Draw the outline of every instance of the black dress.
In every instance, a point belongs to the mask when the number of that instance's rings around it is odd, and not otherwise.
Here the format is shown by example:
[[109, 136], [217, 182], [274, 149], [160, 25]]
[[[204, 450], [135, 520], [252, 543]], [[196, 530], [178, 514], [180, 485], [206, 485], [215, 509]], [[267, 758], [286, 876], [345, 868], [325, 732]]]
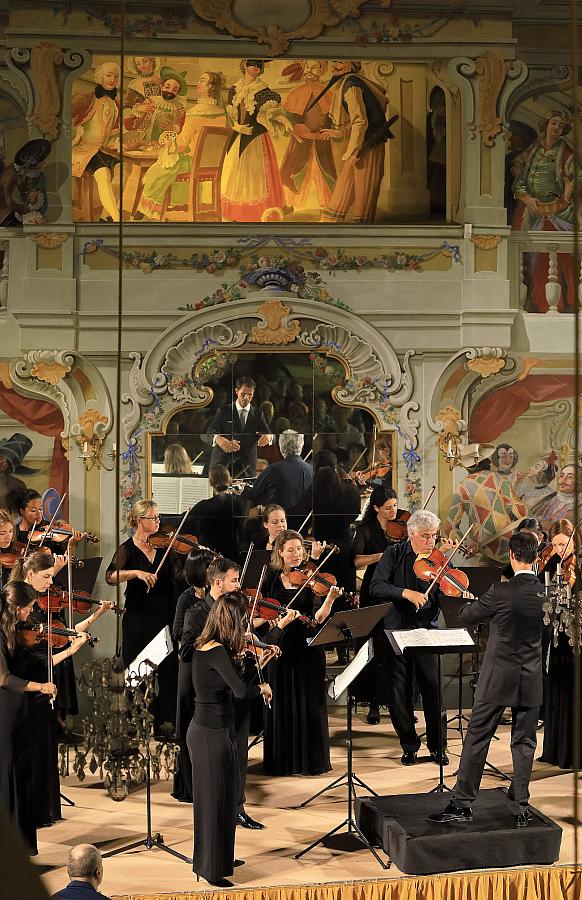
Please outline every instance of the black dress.
[[[541, 761], [566, 769], [574, 768], [573, 742], [574, 738], [574, 715], [573, 703], [575, 680], [575, 667], [573, 649], [570, 645], [568, 637], [563, 632], [558, 635], [558, 647], [550, 646], [548, 672], [544, 684], [544, 737]], [[577, 761], [577, 768], [582, 767], [582, 754]], [[582, 711], [578, 709], [576, 717], [580, 718]]]
[[195, 714], [186, 734], [192, 763], [192, 776], [194, 799], [194, 839], [193, 870], [209, 881], [219, 881], [233, 872], [234, 850], [237, 809], [237, 767], [234, 698], [251, 699], [261, 692], [257, 685], [248, 686], [240, 679], [224, 646], [220, 645], [206, 651], [194, 650], [192, 665], [192, 677], [196, 698]]
[[241, 525], [243, 521], [244, 505], [239, 497], [232, 494], [220, 493], [211, 498], [200, 501], [193, 507], [184, 525], [184, 533], [193, 532], [198, 538], [199, 543], [212, 549], [228, 559], [236, 560], [239, 552], [239, 536]]
[[[134, 578], [126, 582], [125, 595], [125, 604], [122, 623], [122, 655], [124, 666], [128, 667], [146, 645], [167, 625], [172, 630], [176, 609], [177, 585], [181, 570], [181, 562], [171, 550], [159, 573], [154, 587], [148, 591], [145, 583], [140, 579]], [[171, 725], [172, 731], [175, 723], [178, 670], [178, 657], [175, 649], [161, 664], [158, 670], [159, 693], [152, 703], [155, 734], [160, 734], [163, 726]], [[107, 574], [118, 570], [138, 570], [155, 573], [166, 550], [157, 548], [152, 563], [130, 537], [119, 548], [107, 570]]]
[[351, 554], [351, 532], [350, 527], [361, 512], [361, 497], [357, 487], [348, 481], [341, 481], [341, 488], [336, 496], [324, 503], [315, 490], [313, 494], [313, 535], [317, 540], [337, 545], [339, 553], [334, 553], [325, 564], [325, 570], [336, 577], [338, 585], [348, 591], [353, 592], [356, 586], [356, 576]]
[[[306, 638], [315, 634], [314, 628], [295, 620], [283, 630], [278, 642], [282, 650], [282, 656], [269, 664], [265, 678], [274, 691], [271, 709], [266, 711], [264, 738], [264, 771], [273, 775], [312, 775], [321, 774], [331, 769], [325, 681], [325, 654], [322, 648], [308, 648]], [[263, 595], [287, 604], [296, 592], [295, 588], [288, 590], [282, 584], [279, 571], [271, 568], [266, 575], [262, 589]], [[322, 603], [322, 598], [316, 596], [306, 587], [292, 606], [301, 613], [312, 617]]]
[[26, 652], [17, 648], [13, 655], [9, 654], [4, 633], [0, 629], [0, 808], [6, 817], [14, 823], [26, 842], [30, 851], [37, 851], [33, 799], [33, 784], [31, 776], [30, 741], [28, 714], [28, 694], [24, 692], [29, 679], [26, 675]]

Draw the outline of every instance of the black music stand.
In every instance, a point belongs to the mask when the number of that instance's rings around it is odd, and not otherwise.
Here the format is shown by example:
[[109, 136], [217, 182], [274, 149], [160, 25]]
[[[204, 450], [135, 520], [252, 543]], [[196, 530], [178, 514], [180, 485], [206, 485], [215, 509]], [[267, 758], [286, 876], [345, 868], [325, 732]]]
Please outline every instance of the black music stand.
[[408, 656], [428, 653], [437, 655], [438, 698], [439, 748], [439, 782], [429, 793], [440, 793], [452, 790], [444, 782], [444, 771], [442, 755], [443, 751], [443, 733], [441, 693], [442, 689], [442, 668], [441, 657], [445, 654], [466, 652], [474, 647], [474, 640], [465, 628], [459, 629], [430, 629], [386, 630], [386, 634], [395, 653], [400, 656]]
[[[345, 686], [347, 693], [346, 725], [347, 769], [345, 773], [304, 802], [299, 805], [304, 807], [322, 794], [344, 783], [348, 789], [348, 806], [347, 817], [338, 825], [295, 855], [297, 860], [318, 845], [347, 826], [347, 832], [358, 839], [374, 856], [385, 870], [391, 865], [384, 862], [357, 825], [353, 815], [353, 802], [356, 797], [356, 784], [375, 796], [378, 794], [362, 781], [353, 771], [352, 709], [354, 704], [351, 685], [359, 671], [354, 671]], [[369, 638], [376, 624], [383, 618], [390, 607], [390, 603], [382, 603], [374, 606], [337, 612], [328, 619], [314, 638], [308, 641], [310, 647], [344, 643], [347, 651], [350, 642], [359, 638]]]

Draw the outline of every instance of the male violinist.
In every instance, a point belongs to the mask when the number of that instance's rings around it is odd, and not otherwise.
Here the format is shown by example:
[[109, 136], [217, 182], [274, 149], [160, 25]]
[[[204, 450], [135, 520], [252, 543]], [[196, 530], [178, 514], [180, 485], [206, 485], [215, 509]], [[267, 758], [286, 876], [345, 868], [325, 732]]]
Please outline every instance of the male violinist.
[[[440, 524], [439, 518], [430, 511], [420, 510], [412, 514], [407, 523], [408, 539], [388, 546], [376, 567], [370, 586], [370, 596], [378, 602], [392, 601], [384, 620], [384, 627], [392, 631], [418, 628], [438, 628], [439, 605], [438, 600], [439, 589], [437, 584], [427, 593], [428, 584], [417, 577], [413, 567], [418, 555], [429, 556], [434, 547]], [[402, 748], [401, 763], [406, 766], [415, 765], [421, 742], [415, 727], [413, 700], [413, 684], [415, 675], [420, 692], [425, 716], [427, 746], [433, 761], [447, 766], [449, 761], [446, 752], [446, 714], [442, 694], [442, 686], [439, 682], [436, 656], [432, 654], [397, 655], [390, 646], [386, 654], [388, 694], [388, 709]], [[442, 743], [439, 744], [439, 709], [443, 710], [441, 728]]]

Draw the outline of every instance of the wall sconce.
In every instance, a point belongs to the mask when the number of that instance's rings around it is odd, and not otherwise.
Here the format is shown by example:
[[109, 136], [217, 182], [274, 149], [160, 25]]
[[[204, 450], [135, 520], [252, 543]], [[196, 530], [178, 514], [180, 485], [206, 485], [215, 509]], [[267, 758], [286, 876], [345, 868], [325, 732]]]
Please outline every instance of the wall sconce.
[[450, 405], [441, 410], [435, 417], [439, 432], [436, 442], [451, 471], [457, 466], [464, 465], [461, 458], [462, 446], [461, 432], [466, 431], [466, 424], [462, 418], [459, 410]]
[[[103, 454], [103, 439], [93, 436], [91, 440], [86, 439], [85, 435], [81, 434], [75, 436], [76, 441], [81, 451], [80, 457], [83, 461], [86, 471], [89, 471], [95, 467], [107, 471], [113, 471], [117, 458], [117, 450], [115, 442], [110, 452]], [[111, 465], [107, 465], [104, 460], [104, 456], [111, 461]]]

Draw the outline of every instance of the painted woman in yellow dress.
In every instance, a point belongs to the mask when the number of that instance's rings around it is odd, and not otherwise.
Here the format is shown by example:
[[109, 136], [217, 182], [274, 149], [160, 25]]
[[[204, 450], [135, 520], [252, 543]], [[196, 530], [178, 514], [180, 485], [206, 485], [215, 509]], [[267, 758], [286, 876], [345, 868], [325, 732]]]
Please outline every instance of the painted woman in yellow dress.
[[[203, 72], [200, 77], [196, 86], [197, 100], [187, 111], [183, 127], [179, 133], [165, 132], [160, 137], [161, 150], [158, 159], [147, 171], [144, 177], [142, 194], [138, 207], [138, 214], [153, 220], [159, 220], [167, 189], [173, 186], [178, 175], [190, 172], [197, 142], [202, 138], [204, 128], [209, 126], [222, 127], [226, 125], [225, 111], [220, 101], [223, 78], [219, 72]], [[174, 196], [172, 203], [177, 202]]]

